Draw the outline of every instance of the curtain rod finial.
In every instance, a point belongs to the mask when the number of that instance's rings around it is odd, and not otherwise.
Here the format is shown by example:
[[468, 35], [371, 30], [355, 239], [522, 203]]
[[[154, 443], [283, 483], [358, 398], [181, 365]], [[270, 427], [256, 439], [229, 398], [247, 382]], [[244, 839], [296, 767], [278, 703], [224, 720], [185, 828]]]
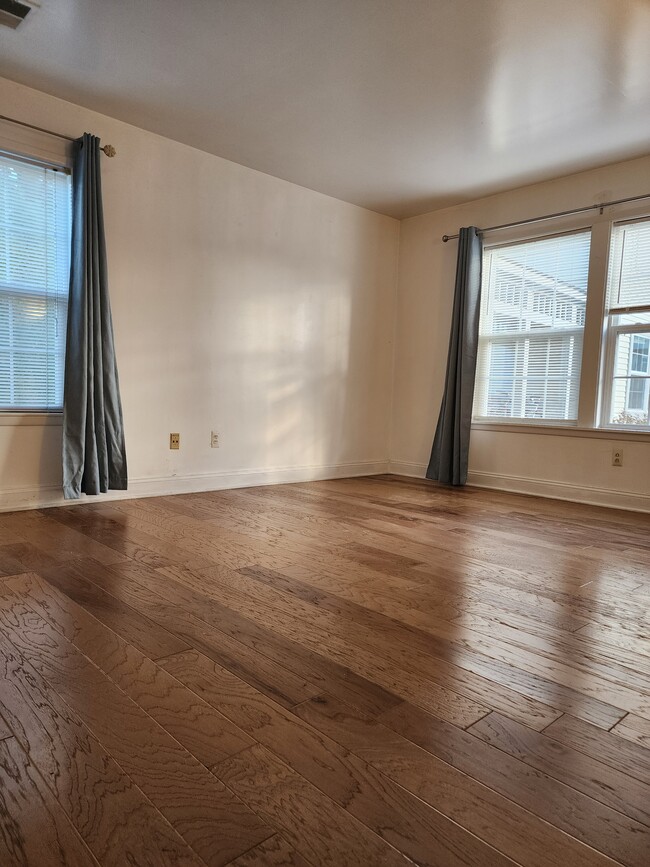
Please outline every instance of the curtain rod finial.
[[449, 236], [447, 235], [443, 235], [442, 237], [442, 241], [445, 243], [447, 243], [449, 240]]
[[111, 158], [116, 155], [116, 149], [111, 145], [109, 144], [102, 147], [101, 149], [107, 157]]

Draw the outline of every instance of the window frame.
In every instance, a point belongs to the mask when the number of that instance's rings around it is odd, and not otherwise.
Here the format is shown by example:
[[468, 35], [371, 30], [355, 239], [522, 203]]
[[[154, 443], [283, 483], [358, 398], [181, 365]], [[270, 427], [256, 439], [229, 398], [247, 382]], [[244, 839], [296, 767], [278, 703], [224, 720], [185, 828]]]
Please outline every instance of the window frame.
[[[0, 154], [16, 160], [62, 172], [72, 177], [72, 143], [54, 140], [49, 135], [36, 131], [16, 127], [8, 123], [0, 122]], [[0, 427], [30, 426], [62, 425], [63, 408], [25, 407], [0, 407]]]
[[[644, 441], [650, 440], [650, 431], [644, 426], [607, 424], [608, 412], [611, 396], [611, 384], [607, 378], [612, 350], [612, 326], [607, 305], [607, 287], [611, 234], [615, 223], [650, 219], [650, 202], [634, 202], [610, 206], [590, 216], [572, 215], [534, 224], [493, 231], [484, 249], [582, 231], [591, 230], [591, 238], [579, 397], [578, 419], [566, 421], [499, 417], [472, 416], [471, 429], [564, 435], [573, 435], [612, 439], [621, 437]], [[647, 332], [650, 328], [643, 324], [640, 330]]]
[[[650, 434], [650, 424], [638, 425], [627, 424], [623, 425], [610, 422], [613, 393], [614, 371], [618, 337], [622, 334], [628, 334], [632, 336], [638, 333], [645, 335], [650, 334], [650, 324], [641, 323], [626, 325], [614, 325], [610, 323], [605, 325], [607, 329], [607, 346], [602, 388], [603, 392], [602, 409], [602, 421], [601, 428], [616, 431], [623, 431], [627, 430]], [[649, 382], [650, 372], [645, 374], [639, 374], [637, 379]], [[631, 360], [626, 378], [633, 378], [630, 370]], [[606, 318], [608, 319], [616, 314], [607, 313]], [[626, 391], [626, 405], [629, 396]]]
[[[591, 225], [573, 221], [569, 226], [555, 226], [551, 229], [531, 231], [531, 227], [517, 227], [517, 231], [510, 231], [493, 243], [484, 244], [483, 255], [490, 250], [558, 237], [562, 237], [591, 231]], [[488, 429], [493, 425], [499, 428], [507, 425], [546, 428], [575, 428], [580, 422], [580, 404], [582, 388], [582, 371], [581, 374], [578, 403], [578, 418], [565, 420], [553, 418], [545, 419], [516, 416], [472, 416], [472, 427]], [[583, 336], [583, 360], [584, 358], [584, 345], [586, 333], [589, 298], [589, 283], [588, 283], [585, 313], [585, 324], [582, 328], [550, 329], [536, 329], [535, 331], [507, 332], [502, 335], [495, 335], [489, 338], [496, 342], [528, 337]], [[591, 266], [591, 249], [590, 247], [589, 275]]]

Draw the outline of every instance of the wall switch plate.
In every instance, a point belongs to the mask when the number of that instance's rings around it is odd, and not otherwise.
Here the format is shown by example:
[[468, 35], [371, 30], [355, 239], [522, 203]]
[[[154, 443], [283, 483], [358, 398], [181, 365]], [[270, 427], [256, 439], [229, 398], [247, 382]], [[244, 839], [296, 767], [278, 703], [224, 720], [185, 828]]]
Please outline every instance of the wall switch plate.
[[212, 431], [211, 434], [211, 448], [219, 448], [220, 446], [219, 437], [219, 433], [216, 431]]
[[180, 447], [180, 433], [170, 433], [170, 441], [169, 448], [173, 450], [178, 450]]
[[612, 466], [619, 467], [623, 467], [623, 450], [618, 448], [612, 449]]

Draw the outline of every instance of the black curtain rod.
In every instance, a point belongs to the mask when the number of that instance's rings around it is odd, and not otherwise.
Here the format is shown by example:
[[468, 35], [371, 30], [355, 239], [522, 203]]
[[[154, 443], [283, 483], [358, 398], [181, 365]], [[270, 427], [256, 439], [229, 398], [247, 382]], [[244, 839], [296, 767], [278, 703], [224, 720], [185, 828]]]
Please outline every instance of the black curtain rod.
[[[530, 224], [547, 220], [594, 210], [600, 210], [601, 215], [605, 207], [632, 202], [644, 199], [650, 198], [650, 193], [646, 194], [609, 201], [587, 206], [518, 221], [484, 228], [478, 230], [479, 234], [484, 234], [488, 232]], [[458, 234], [443, 235], [441, 240], [445, 243], [450, 240], [458, 238]]]
[[[74, 137], [69, 136], [12, 118], [4, 115], [0, 115], [0, 121], [5, 121], [31, 129], [40, 132], [54, 136], [58, 138], [72, 142], [76, 140]], [[117, 154], [115, 148], [111, 145], [105, 145], [100, 148], [107, 157], [113, 157]]]

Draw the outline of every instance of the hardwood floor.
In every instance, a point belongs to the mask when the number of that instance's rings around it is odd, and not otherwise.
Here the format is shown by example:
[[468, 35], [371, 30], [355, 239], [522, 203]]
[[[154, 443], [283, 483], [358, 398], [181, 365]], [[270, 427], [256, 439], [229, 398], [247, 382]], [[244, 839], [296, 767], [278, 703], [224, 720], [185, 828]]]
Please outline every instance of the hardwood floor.
[[379, 476], [148, 499], [112, 501], [0, 515], [0, 866], [5, 867], [166, 867], [289, 865], [370, 867], [413, 863], [441, 867], [650, 866], [650, 516], [467, 488], [453, 491], [415, 480]]

